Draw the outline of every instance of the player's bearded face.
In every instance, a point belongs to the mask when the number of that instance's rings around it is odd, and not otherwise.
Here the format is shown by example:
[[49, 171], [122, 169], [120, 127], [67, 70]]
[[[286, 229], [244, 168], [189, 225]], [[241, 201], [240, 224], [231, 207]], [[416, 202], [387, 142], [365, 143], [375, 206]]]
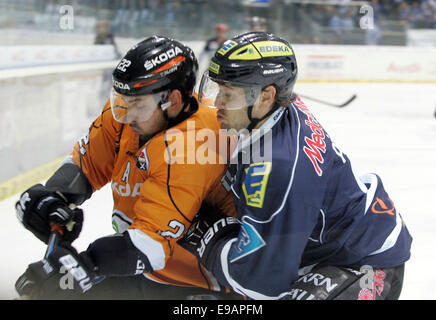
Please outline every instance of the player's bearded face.
[[247, 127], [250, 123], [247, 113], [248, 104], [245, 98], [245, 91], [243, 88], [220, 85], [219, 88], [219, 92], [215, 99], [215, 105], [218, 110], [217, 115], [217, 119], [221, 124], [222, 129], [234, 129], [238, 131], [243, 129]]
[[168, 107], [171, 104], [163, 101], [167, 99], [168, 93], [165, 92], [154, 94], [135, 96], [128, 96], [120, 94], [112, 90], [111, 97], [111, 107], [114, 119], [119, 122], [125, 124], [129, 124], [136, 135], [145, 136], [151, 135], [163, 129], [165, 125], [165, 120], [163, 116], [163, 109]]
[[199, 101], [204, 105], [218, 109], [217, 116], [217, 120], [220, 122], [223, 129], [234, 129], [239, 131], [248, 127], [251, 122], [248, 117], [247, 110], [248, 106], [254, 106], [258, 104], [258, 99], [262, 90], [261, 85], [248, 85], [243, 83], [239, 83], [235, 81], [227, 81], [210, 77], [207, 70], [203, 75], [199, 89]]
[[112, 89], [110, 101], [113, 116], [116, 121], [125, 124], [146, 122], [152, 117], [157, 109], [165, 110], [172, 103], [165, 102], [168, 96], [168, 92], [163, 92], [152, 94], [133, 96], [129, 96], [121, 94]]
[[142, 137], [147, 137], [151, 136], [160, 131], [164, 129], [166, 125], [166, 121], [163, 115], [163, 111], [157, 108], [152, 115], [148, 120], [141, 122], [132, 121], [129, 124], [134, 133]]

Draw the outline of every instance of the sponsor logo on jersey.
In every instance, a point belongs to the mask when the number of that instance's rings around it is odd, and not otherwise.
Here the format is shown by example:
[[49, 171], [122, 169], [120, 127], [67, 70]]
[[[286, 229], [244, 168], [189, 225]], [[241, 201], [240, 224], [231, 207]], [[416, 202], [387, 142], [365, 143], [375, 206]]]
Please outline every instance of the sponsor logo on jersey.
[[146, 171], [147, 170], [148, 170], [149, 163], [146, 150], [146, 147], [144, 147], [141, 152], [138, 158], [136, 165], [138, 169]]
[[318, 176], [322, 176], [323, 172], [320, 166], [324, 161], [323, 155], [326, 151], [326, 146], [325, 139], [326, 135], [322, 126], [318, 122], [310, 111], [299, 98], [295, 103], [295, 106], [303, 112], [307, 116], [307, 120], [305, 120], [305, 124], [311, 129], [312, 133], [310, 137], [306, 136], [303, 140], [307, 143], [303, 148], [303, 150], [311, 162]]
[[256, 251], [265, 245], [266, 243], [254, 227], [250, 224], [246, 222], [243, 222], [239, 236], [238, 240], [235, 246], [234, 246], [230, 255], [230, 262], [234, 262]]
[[173, 58], [178, 55], [178, 54], [183, 53], [181, 49], [180, 48], [176, 46], [175, 48], [172, 48], [163, 53], [162, 53], [155, 57], [151, 59], [145, 61], [144, 66], [146, 70], [149, 70]]
[[246, 200], [247, 205], [253, 207], [262, 208], [263, 206], [264, 199], [267, 186], [272, 163], [270, 162], [263, 162], [259, 163], [252, 163], [249, 167], [245, 169], [245, 176], [244, 181], [242, 187]]
[[115, 80], [113, 80], [113, 86], [119, 88], [119, 89], [130, 90], [130, 89], [129, 85]]
[[140, 195], [140, 189], [142, 185], [142, 183], [136, 183], [132, 188], [129, 183], [124, 184], [124, 185], [117, 182], [112, 182], [111, 185], [112, 190], [116, 192], [119, 196], [124, 197], [135, 197]]
[[381, 199], [377, 197], [371, 207], [371, 211], [376, 214], [382, 214], [395, 215], [395, 207], [391, 199], [388, 198], [387, 200], [389, 201], [389, 205], [385, 205], [387, 204]]

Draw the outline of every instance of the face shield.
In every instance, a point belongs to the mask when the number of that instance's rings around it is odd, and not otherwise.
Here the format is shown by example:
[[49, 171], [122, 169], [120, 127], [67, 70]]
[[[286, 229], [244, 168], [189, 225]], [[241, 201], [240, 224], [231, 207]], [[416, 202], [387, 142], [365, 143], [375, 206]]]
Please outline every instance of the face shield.
[[121, 123], [128, 124], [132, 122], [140, 123], [150, 119], [155, 110], [160, 107], [163, 110], [167, 109], [172, 103], [166, 101], [170, 92], [166, 91], [154, 94], [135, 96], [129, 96], [123, 95], [117, 92], [112, 88], [110, 99], [112, 113], [115, 120]]
[[251, 85], [251, 86], [233, 81], [232, 82], [228, 81], [218, 80], [209, 76], [207, 71], [203, 74], [199, 89], [199, 102], [204, 105], [207, 106], [220, 109], [233, 110], [241, 109], [250, 106], [254, 105], [262, 90], [262, 86]]

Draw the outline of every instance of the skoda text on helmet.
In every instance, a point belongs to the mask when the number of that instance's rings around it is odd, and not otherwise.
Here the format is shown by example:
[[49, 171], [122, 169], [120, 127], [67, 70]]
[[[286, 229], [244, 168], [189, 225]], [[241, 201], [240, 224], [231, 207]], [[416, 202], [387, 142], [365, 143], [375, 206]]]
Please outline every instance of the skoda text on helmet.
[[192, 50], [178, 41], [164, 37], [152, 36], [142, 41], [131, 48], [121, 60], [112, 73], [113, 85], [111, 96], [111, 106], [114, 118], [119, 122], [126, 123], [133, 121], [141, 122], [148, 120], [157, 108], [164, 110], [171, 105], [167, 100], [170, 92], [175, 89], [179, 89], [185, 101], [192, 93], [196, 80], [196, 75], [198, 68], [198, 62]]
[[[269, 85], [275, 86], [277, 93], [277, 98], [286, 99], [291, 97], [297, 76], [297, 65], [295, 55], [289, 42], [267, 32], [250, 32], [238, 36], [227, 41], [218, 49], [211, 61], [208, 69], [203, 75], [199, 90], [200, 102], [210, 106], [212, 101], [215, 107], [219, 102], [222, 108], [229, 109], [237, 109], [248, 107], [248, 115], [252, 123], [249, 130], [258, 122], [271, 114], [278, 106], [274, 106], [271, 111], [261, 119], [251, 119], [251, 110], [262, 90]], [[245, 89], [245, 100], [224, 92], [225, 88], [238, 87]]]

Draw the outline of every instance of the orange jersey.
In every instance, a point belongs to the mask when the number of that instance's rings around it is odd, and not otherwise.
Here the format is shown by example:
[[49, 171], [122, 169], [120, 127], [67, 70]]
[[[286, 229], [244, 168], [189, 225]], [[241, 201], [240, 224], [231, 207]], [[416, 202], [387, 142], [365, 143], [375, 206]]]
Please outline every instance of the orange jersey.
[[229, 154], [226, 137], [220, 133], [215, 110], [199, 105], [198, 111], [185, 120], [173, 127], [157, 134], [144, 145], [139, 146], [139, 138], [128, 125], [124, 125], [113, 120], [109, 101], [100, 115], [91, 125], [89, 135], [79, 140], [75, 145], [72, 157], [88, 179], [95, 191], [111, 181], [114, 203], [112, 221], [114, 229], [120, 233], [127, 231], [134, 245], [147, 256], [154, 271], [146, 274], [147, 277], [160, 282], [183, 286], [196, 286], [220, 291], [219, 286], [207, 270], [200, 266], [195, 256], [181, 247], [176, 242], [190, 225], [204, 200], [222, 209], [227, 215], [237, 216], [231, 193], [226, 191], [221, 183]]

